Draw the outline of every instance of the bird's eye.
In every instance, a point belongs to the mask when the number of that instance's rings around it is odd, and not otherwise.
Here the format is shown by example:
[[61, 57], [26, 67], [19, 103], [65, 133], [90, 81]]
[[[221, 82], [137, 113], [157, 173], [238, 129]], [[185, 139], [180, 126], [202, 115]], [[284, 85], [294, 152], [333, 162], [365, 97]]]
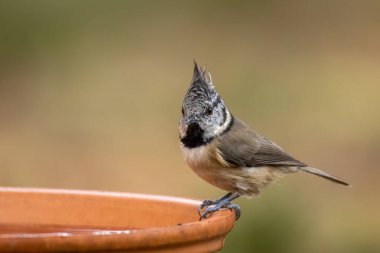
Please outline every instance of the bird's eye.
[[206, 115], [210, 116], [211, 115], [213, 111], [212, 108], [208, 108], [205, 113]]

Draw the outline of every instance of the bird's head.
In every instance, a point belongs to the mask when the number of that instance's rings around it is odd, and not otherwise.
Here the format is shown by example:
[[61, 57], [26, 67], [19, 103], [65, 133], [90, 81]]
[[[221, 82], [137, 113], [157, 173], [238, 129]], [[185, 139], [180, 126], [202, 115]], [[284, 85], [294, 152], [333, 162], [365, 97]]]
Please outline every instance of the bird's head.
[[205, 75], [205, 69], [201, 70], [198, 65], [194, 61], [194, 74], [189, 88], [185, 96], [182, 107], [182, 113], [180, 121], [180, 138], [182, 143], [189, 148], [197, 147], [205, 144], [211, 141], [215, 137], [223, 133], [229, 126], [232, 117], [225, 106], [224, 103], [216, 91], [212, 83], [211, 76], [209, 73], [208, 79]]

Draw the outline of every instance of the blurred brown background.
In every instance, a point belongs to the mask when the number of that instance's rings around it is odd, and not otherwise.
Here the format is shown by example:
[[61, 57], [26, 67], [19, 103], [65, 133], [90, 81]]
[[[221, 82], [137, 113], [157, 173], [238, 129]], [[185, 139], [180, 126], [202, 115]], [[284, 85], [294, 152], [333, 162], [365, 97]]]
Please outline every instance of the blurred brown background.
[[183, 162], [178, 146], [178, 120], [182, 99], [191, 80], [194, 58], [211, 72], [217, 89], [232, 112], [264, 135], [271, 138], [300, 160], [323, 169], [351, 183], [354, 187], [346, 188], [315, 177], [300, 173], [286, 177], [270, 187], [258, 198], [237, 200], [242, 209], [242, 216], [228, 237], [223, 252], [380, 252], [379, 154], [380, 150], [380, 1], [330, 1], [0, 1], [0, 185], [5, 186], [20, 186], [103, 190], [159, 194], [202, 199], [218, 197], [224, 193], [199, 179]]

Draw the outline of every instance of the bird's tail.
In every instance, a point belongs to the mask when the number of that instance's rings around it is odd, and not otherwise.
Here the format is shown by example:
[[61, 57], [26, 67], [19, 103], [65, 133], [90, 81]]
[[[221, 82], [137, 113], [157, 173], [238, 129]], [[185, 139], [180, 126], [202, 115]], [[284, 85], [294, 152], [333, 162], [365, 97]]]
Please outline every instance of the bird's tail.
[[351, 186], [351, 185], [335, 177], [334, 177], [323, 171], [312, 167], [299, 167], [299, 169], [305, 172], [319, 176], [329, 180], [333, 182], [347, 186]]

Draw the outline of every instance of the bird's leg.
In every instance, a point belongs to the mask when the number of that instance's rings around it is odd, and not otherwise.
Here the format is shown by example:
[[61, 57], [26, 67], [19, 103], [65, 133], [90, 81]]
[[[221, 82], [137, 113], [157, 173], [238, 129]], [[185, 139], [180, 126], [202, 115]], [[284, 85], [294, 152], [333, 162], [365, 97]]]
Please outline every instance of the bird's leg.
[[204, 200], [201, 204], [198, 209], [198, 212], [199, 214], [202, 209], [211, 205], [215, 205], [221, 201], [222, 201], [230, 197], [233, 193], [234, 192], [229, 192], [223, 196], [222, 197], [215, 200]]
[[[203, 207], [202, 206], [205, 202], [205, 201], [201, 204], [202, 209], [204, 207], [206, 207], [205, 211], [201, 214], [200, 215], [200, 220], [204, 219], [205, 218], [210, 214], [223, 208], [227, 208], [235, 211], [235, 220], [237, 220], [240, 216], [240, 209], [238, 205], [231, 203], [231, 201], [241, 196], [237, 193], [234, 193], [230, 192], [221, 198], [216, 200], [216, 201], [211, 202], [207, 202], [208, 205], [204, 205]], [[212, 203], [210, 204], [208, 204], [208, 203]]]

